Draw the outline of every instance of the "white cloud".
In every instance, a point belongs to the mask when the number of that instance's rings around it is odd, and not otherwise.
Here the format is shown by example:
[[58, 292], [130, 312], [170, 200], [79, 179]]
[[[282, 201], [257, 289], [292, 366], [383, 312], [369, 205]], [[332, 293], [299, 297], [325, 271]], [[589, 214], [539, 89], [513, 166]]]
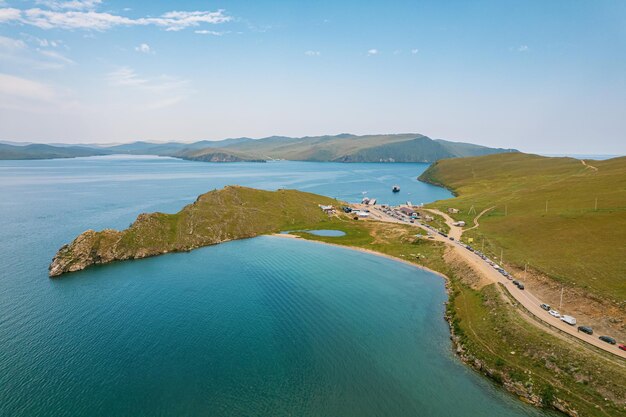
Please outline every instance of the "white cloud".
[[[34, 8], [23, 10], [8, 8], [0, 9], [0, 23], [10, 22], [34, 26], [43, 29], [78, 29], [102, 31], [118, 26], [146, 26], [151, 25], [164, 28], [168, 31], [178, 31], [190, 27], [196, 27], [202, 24], [218, 24], [232, 21], [231, 17], [226, 15], [223, 10], [211, 11], [174, 11], [168, 12], [158, 17], [129, 18], [124, 16], [105, 12], [98, 12], [92, 9], [78, 10], [76, 8], [68, 10], [46, 10], [39, 8]], [[63, 4], [76, 3], [86, 4], [89, 2], [58, 2], [60, 8]], [[95, 6], [98, 3], [89, 3]]]
[[32, 40], [37, 43], [40, 47], [51, 47], [55, 48], [61, 45], [62, 41], [55, 40], [51, 40], [43, 38], [32, 37]]
[[[11, 62], [17, 65], [37, 70], [46, 70], [61, 69], [68, 65], [74, 64], [74, 62], [60, 53], [52, 50], [30, 47], [24, 40], [0, 36], [0, 59], [6, 62]], [[48, 41], [33, 37], [26, 37], [27, 41], [43, 47], [58, 43], [55, 41]]]
[[4, 8], [0, 9], [0, 23], [2, 23], [19, 20], [21, 16], [21, 10], [13, 8]]
[[28, 46], [22, 40], [1, 36], [0, 37], [0, 51], [13, 51], [25, 49]]
[[90, 10], [95, 9], [98, 5], [102, 3], [102, 0], [78, 0], [66, 1], [44, 0], [38, 0], [34, 3], [46, 6], [53, 9], [61, 9], [84, 10]]
[[193, 32], [197, 34], [206, 35], [221, 36], [230, 32], [225, 32], [206, 30], [196, 30]]
[[107, 74], [107, 78], [111, 86], [139, 86], [143, 84], [147, 83], [147, 80], [140, 78], [133, 69], [127, 67], [123, 67]]
[[530, 48], [526, 45], [520, 45], [517, 49], [518, 52], [527, 52], [529, 49]]
[[378, 49], [370, 49], [367, 51], [367, 55], [370, 56], [379, 54], [379, 53]]
[[135, 49], [135, 51], [147, 54], [154, 54], [154, 52], [151, 47], [147, 44], [145, 43], [143, 43], [133, 49]]
[[66, 64], [70, 65], [75, 63], [74, 61], [55, 51], [49, 50], [40, 50], [38, 49], [39, 54], [45, 57], [49, 58], [62, 64]]
[[174, 105], [182, 101], [188, 97], [191, 92], [188, 81], [174, 77], [163, 75], [151, 78], [138, 75], [132, 68], [126, 67], [122, 67], [107, 74], [106, 79], [112, 87], [131, 88], [143, 94], [143, 100], [147, 101], [146, 107], [152, 109], [158, 109]]
[[320, 56], [321, 54], [321, 52], [320, 51], [308, 50], [306, 52], [305, 50], [305, 55], [310, 56]]
[[419, 51], [419, 49], [415, 48], [411, 50], [411, 54], [417, 54]]

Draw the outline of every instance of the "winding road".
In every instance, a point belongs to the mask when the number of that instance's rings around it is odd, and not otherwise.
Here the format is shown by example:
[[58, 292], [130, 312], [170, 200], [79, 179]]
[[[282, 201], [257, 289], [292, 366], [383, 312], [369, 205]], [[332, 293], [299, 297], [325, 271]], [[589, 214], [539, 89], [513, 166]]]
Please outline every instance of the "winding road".
[[[450, 227], [450, 235], [456, 240], [452, 241], [434, 232], [434, 239], [449, 246], [480, 274], [491, 282], [500, 284], [524, 310], [540, 323], [553, 331], [558, 331], [594, 347], [610, 353], [626, 360], [626, 351], [622, 351], [615, 345], [609, 344], [598, 339], [598, 335], [588, 335], [577, 330], [577, 326], [571, 326], [557, 318], [552, 317], [539, 306], [543, 303], [527, 289], [521, 290], [484, 260], [473, 252], [468, 250], [460, 241], [463, 230], [459, 227], [453, 225], [454, 220], [446, 214], [436, 210], [429, 210], [443, 216]], [[367, 206], [374, 219], [386, 222], [410, 225], [429, 231], [427, 227], [420, 223], [409, 223], [395, 218], [387, 214], [376, 206]], [[482, 212], [475, 220], [476, 224], [478, 218], [489, 209]]]

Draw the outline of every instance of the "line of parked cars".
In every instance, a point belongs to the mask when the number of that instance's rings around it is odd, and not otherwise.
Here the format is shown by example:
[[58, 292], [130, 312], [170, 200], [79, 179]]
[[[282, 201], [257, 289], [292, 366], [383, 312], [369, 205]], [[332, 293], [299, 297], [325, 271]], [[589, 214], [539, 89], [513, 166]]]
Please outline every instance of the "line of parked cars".
[[[525, 289], [524, 283], [518, 280], [514, 280], [512, 275], [507, 271], [488, 258], [485, 254], [480, 251], [473, 248], [472, 246], [463, 244], [459, 242], [460, 245], [464, 247], [471, 252], [475, 253], [478, 256], [485, 261], [492, 267], [502, 275], [508, 279], [513, 281], [511, 282], [521, 290]], [[452, 238], [449, 239], [453, 240]]]
[[[525, 289], [523, 282], [512, 278], [514, 277], [504, 269], [489, 259], [486, 255], [470, 246], [458, 241], [457, 243], [477, 255], [495, 269], [502, 275], [508, 279], [521, 290]], [[546, 311], [552, 316], [572, 326], [577, 324], [576, 318], [568, 315], [562, 315], [557, 311], [552, 309], [550, 305], [544, 303], [539, 306]], [[387, 214], [400, 220], [407, 221], [403, 213], [383, 207], [383, 211]], [[424, 226], [444, 237], [454, 241], [454, 237], [448, 237], [448, 235], [443, 232], [437, 230], [432, 226], [424, 223]], [[616, 339], [605, 335], [599, 337], [600, 340], [613, 345], [617, 344]], [[586, 334], [593, 335], [593, 329], [588, 326], [579, 326], [577, 330]], [[626, 351], [626, 344], [619, 344], [617, 348]], [[429, 238], [434, 239], [434, 237], [429, 233]], [[414, 222], [412, 218], [410, 222]]]
[[[468, 250], [476, 254], [488, 263], [501, 274], [511, 280], [513, 284], [517, 286], [520, 290], [524, 290], [524, 285], [521, 281], [514, 279], [511, 274], [488, 258], [482, 253], [469, 245], [466, 245], [459, 242], [460, 245], [465, 247]], [[539, 306], [546, 311], [552, 316], [572, 326], [577, 324], [576, 318], [568, 315], [562, 315], [557, 311], [551, 308], [550, 305], [544, 303]], [[612, 337], [603, 335], [599, 337], [600, 340], [613, 345], [617, 344], [616, 340]], [[588, 326], [579, 326], [577, 331], [592, 335], [594, 330]], [[626, 351], [626, 344], [619, 344], [617, 348]]]
[[[549, 304], [544, 303], [539, 306], [546, 311], [553, 317], [558, 318], [562, 321], [572, 326], [576, 325], [576, 320], [574, 317], [566, 315], [562, 315], [556, 310], [552, 309]], [[589, 335], [593, 335], [593, 329], [589, 326], [582, 325], [577, 327], [577, 331], [585, 333]], [[598, 338], [607, 343], [614, 345], [617, 343], [615, 339], [608, 336], [603, 335]], [[626, 351], [626, 345], [620, 343], [618, 346], [619, 349]]]

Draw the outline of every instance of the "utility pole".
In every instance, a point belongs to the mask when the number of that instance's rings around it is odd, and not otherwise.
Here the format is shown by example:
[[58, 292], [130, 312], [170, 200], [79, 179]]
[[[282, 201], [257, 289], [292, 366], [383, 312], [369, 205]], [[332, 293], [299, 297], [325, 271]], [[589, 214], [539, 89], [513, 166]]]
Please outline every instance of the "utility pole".
[[526, 278], [527, 268], [527, 264], [525, 264], [524, 273], [524, 281]]
[[559, 310], [563, 309], [562, 308], [563, 295], [564, 287], [562, 287], [561, 295], [560, 297]]
[[504, 266], [503, 257], [503, 250], [501, 247], [501, 251], [500, 262], [502, 265], [503, 266]]

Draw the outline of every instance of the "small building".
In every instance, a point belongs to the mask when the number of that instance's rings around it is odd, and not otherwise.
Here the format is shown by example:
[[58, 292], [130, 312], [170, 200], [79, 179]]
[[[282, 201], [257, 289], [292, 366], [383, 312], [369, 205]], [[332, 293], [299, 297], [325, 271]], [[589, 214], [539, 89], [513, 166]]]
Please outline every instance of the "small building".
[[464, 222], [466, 221], [456, 221], [458, 222], [454, 222], [453, 225], [456, 226], [460, 227], [464, 227], [466, 223]]
[[401, 207], [399, 210], [399, 211], [408, 216], [415, 216], [416, 214], [414, 210], [412, 208], [408, 207]]
[[361, 211], [352, 212], [358, 216], [358, 217], [363, 218], [367, 218], [371, 215], [370, 214], [369, 212]]
[[452, 214], [456, 214], [460, 212], [458, 209], [454, 208], [449, 208], [447, 209], [448, 213]]
[[333, 206], [331, 205], [325, 206], [327, 205], [319, 205], [320, 209], [325, 212], [325, 213], [330, 215], [335, 213], [335, 210]]
[[429, 215], [424, 215], [424, 220], [428, 222], [435, 220], [433, 219], [435, 218]]

